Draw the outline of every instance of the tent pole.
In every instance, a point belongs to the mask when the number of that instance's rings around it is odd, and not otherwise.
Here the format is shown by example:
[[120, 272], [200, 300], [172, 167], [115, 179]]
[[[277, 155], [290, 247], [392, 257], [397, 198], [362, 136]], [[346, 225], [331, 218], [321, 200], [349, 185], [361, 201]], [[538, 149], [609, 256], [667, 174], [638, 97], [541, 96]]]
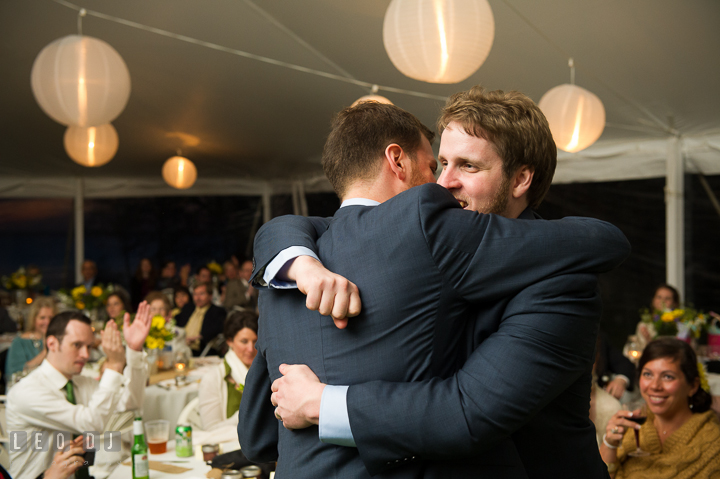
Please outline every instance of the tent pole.
[[263, 223], [266, 223], [270, 221], [272, 217], [271, 214], [271, 192], [270, 185], [266, 183], [264, 187], [262, 198], [263, 206]]
[[666, 282], [674, 287], [679, 291], [681, 298], [685, 298], [684, 251], [684, 162], [682, 156], [680, 138], [673, 137], [668, 140], [668, 151], [666, 175], [665, 200], [666, 204]]
[[301, 215], [300, 211], [299, 188], [299, 182], [294, 181], [291, 188], [292, 194], [293, 215]]
[[84, 186], [82, 178], [76, 178], [76, 185], [74, 203], [74, 211], [75, 251], [75, 284], [83, 283], [82, 268], [82, 264], [85, 258], [84, 245]]

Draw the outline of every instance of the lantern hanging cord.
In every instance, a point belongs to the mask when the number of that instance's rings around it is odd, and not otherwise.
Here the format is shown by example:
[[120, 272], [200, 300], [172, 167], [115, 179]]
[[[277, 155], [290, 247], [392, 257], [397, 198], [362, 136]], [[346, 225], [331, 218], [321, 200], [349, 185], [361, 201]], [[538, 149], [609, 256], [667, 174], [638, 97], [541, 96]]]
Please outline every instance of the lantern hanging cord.
[[568, 63], [569, 68], [570, 66], [571, 85], [575, 85], [575, 71], [574, 62], [573, 58], [569, 58]]
[[[134, 28], [200, 46], [273, 65], [317, 76], [360, 86], [368, 90], [372, 89], [375, 84], [371, 82], [367, 82], [294, 64], [231, 48], [163, 30], [91, 10], [86, 10], [88, 15]], [[446, 101], [448, 97], [387, 86], [377, 85], [379, 90], [434, 100]], [[65, 0], [53, 0], [54, 2], [75, 10], [85, 10], [80, 7]]]
[[[590, 70], [586, 68], [584, 71], [587, 75], [602, 86], [608, 91], [624, 102], [632, 106], [651, 119], [654, 124], [661, 130], [666, 132], [673, 129], [642, 105], [626, 97], [613, 89]], [[532, 22], [507, 0], [501, 1], [509, 8], [523, 21], [531, 28], [552, 47], [556, 50], [565, 58], [570, 58], [572, 61], [572, 56], [555, 42], [536, 26]], [[573, 84], [574, 84], [574, 60], [572, 68]]]
[[82, 8], [81, 8], [78, 13], [77, 23], [78, 29], [78, 35], [82, 36], [82, 19], [87, 13], [86, 9]]

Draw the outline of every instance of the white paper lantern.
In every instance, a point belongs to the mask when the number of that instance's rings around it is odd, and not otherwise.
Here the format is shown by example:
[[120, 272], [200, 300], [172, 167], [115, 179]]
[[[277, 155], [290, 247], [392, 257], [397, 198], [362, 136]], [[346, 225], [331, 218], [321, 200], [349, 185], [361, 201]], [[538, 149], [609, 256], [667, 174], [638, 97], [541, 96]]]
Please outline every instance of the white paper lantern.
[[162, 175], [165, 181], [172, 187], [179, 189], [186, 189], [191, 187], [197, 179], [197, 170], [193, 162], [186, 158], [179, 156], [175, 156], [168, 159], [164, 164], [162, 170]]
[[114, 127], [110, 123], [95, 127], [82, 127], [73, 125], [68, 128], [64, 135], [64, 142], [65, 150], [72, 160], [81, 165], [89, 167], [96, 167], [101, 166], [109, 162], [114, 156], [117, 151], [119, 142], [117, 133]]
[[32, 89], [36, 99], [43, 111], [56, 121], [65, 125], [96, 126], [110, 123], [122, 112], [126, 105], [130, 94], [130, 78], [128, 70], [122, 58], [112, 47], [102, 40], [86, 36], [71, 35], [59, 39], [49, 44], [38, 54], [33, 65], [31, 76]]
[[583, 88], [569, 84], [563, 84], [552, 89], [544, 94], [538, 105], [543, 112], [547, 119], [557, 147], [563, 151], [576, 152], [584, 149], [593, 144], [602, 134], [605, 124], [605, 112], [603, 104], [595, 94]]
[[394, 104], [390, 100], [383, 96], [374, 94], [369, 94], [371, 95], [366, 95], [359, 98], [352, 103], [351, 107], [353, 107], [360, 103], [368, 101], [373, 101], [386, 104]]
[[386, 50], [393, 64], [405, 75], [411, 78], [432, 83], [456, 83], [466, 79], [480, 67], [489, 54], [494, 38], [494, 18], [488, 0], [392, 0], [385, 15], [383, 29], [383, 39]]

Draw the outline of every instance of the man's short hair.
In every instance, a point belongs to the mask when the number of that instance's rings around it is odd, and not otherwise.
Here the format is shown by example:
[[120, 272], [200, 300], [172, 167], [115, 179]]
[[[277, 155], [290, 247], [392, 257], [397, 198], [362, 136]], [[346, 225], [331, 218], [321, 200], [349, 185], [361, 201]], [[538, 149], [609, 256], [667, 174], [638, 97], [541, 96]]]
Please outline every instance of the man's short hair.
[[343, 197], [351, 183], [358, 180], [370, 180], [376, 177], [380, 171], [384, 151], [389, 144], [398, 144], [413, 159], [421, 144], [421, 139], [424, 135], [431, 144], [435, 134], [425, 126], [413, 115], [397, 106], [368, 101], [342, 110], [333, 118], [331, 131], [323, 149], [322, 163], [325, 174], [339, 197]]
[[195, 289], [200, 288], [205, 288], [206, 291], [208, 295], [213, 296], [213, 286], [211, 283], [207, 282], [203, 282], [195, 286]]
[[79, 311], [68, 311], [57, 314], [53, 317], [50, 322], [46, 333], [46, 337], [52, 336], [56, 337], [59, 343], [62, 343], [62, 340], [66, 332], [66, 327], [71, 320], [77, 320], [91, 326], [91, 319]]
[[467, 91], [457, 93], [450, 97], [442, 111], [437, 126], [440, 133], [452, 122], [458, 122], [467, 134], [484, 139], [493, 145], [503, 164], [503, 172], [506, 179], [511, 177], [521, 166], [530, 166], [534, 171], [534, 176], [527, 194], [528, 203], [531, 208], [538, 208], [550, 187], [557, 162], [557, 150], [546, 118], [537, 105], [528, 96], [516, 91], [505, 92], [501, 90], [489, 91], [478, 85]]

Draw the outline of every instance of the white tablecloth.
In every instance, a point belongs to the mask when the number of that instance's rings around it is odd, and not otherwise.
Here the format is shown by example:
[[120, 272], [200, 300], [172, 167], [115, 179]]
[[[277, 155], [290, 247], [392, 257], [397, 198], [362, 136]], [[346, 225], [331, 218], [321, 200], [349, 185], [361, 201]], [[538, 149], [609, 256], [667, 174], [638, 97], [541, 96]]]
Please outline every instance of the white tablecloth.
[[712, 396], [720, 396], [720, 374], [708, 373], [708, 382], [710, 386]]
[[[171, 478], [184, 479], [206, 479], [206, 473], [210, 471], [211, 467], [201, 460], [201, 456], [197, 457], [177, 457], [174, 448], [174, 440], [168, 442], [168, 452], [156, 455], [152, 454], [149, 455], [149, 460], [165, 462], [172, 465], [192, 469], [179, 475], [151, 470], [149, 475], [153, 479], [167, 479]], [[132, 466], [127, 466], [121, 463], [113, 472], [108, 479], [128, 479], [132, 477]], [[233, 450], [229, 447], [227, 451]]]
[[145, 391], [145, 397], [143, 405], [143, 420], [146, 422], [151, 420], [164, 419], [170, 421], [170, 433], [173, 438], [178, 417], [185, 406], [193, 399], [198, 396], [199, 387], [197, 382], [191, 384], [178, 389], [172, 389], [168, 390], [156, 385], [148, 386]]

